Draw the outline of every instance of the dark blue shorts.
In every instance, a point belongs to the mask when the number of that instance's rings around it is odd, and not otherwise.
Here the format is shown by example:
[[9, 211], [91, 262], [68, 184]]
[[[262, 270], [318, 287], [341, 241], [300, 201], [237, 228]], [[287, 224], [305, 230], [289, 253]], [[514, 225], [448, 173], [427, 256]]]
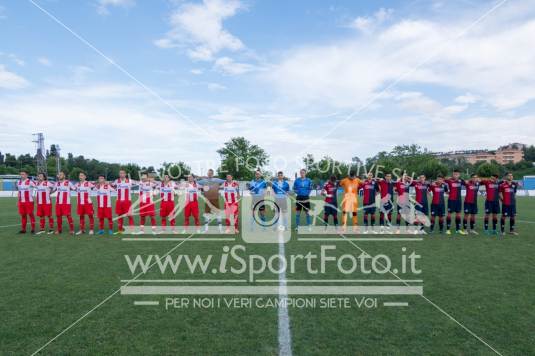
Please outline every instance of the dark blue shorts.
[[376, 207], [374, 206], [372, 207], [364, 207], [363, 212], [364, 210], [364, 214], [375, 214], [376, 210]]
[[507, 205], [503, 204], [502, 207], [502, 215], [505, 216], [514, 217], [516, 214], [516, 205]]
[[381, 205], [381, 212], [388, 213], [392, 211], [393, 207], [392, 203], [389, 201]]
[[459, 200], [448, 200], [448, 212], [451, 213], [460, 213], [462, 209], [461, 208], [461, 201]]
[[327, 202], [326, 205], [324, 207], [324, 214], [327, 215], [331, 215], [336, 216], [338, 212], [336, 206], [335, 208], [334, 204], [330, 205], [327, 205]]
[[477, 214], [478, 212], [478, 210], [477, 203], [466, 203], [465, 201], [464, 206], [464, 213], [467, 214]]
[[498, 201], [485, 201], [485, 213], [488, 214], [499, 214], [500, 212], [500, 206]]
[[443, 204], [431, 204], [431, 215], [433, 216], [437, 216], [441, 217], [444, 216], [445, 212], [445, 205]]
[[428, 215], [429, 213], [428, 204], [416, 204], [415, 206], [415, 210], [425, 215]]

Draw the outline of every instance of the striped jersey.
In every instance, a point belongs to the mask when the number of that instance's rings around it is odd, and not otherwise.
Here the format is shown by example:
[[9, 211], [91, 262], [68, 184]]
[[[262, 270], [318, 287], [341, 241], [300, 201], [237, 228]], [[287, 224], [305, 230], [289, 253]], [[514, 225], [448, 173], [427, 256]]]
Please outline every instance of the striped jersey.
[[153, 194], [154, 184], [151, 182], [139, 182], [139, 194], [140, 202], [143, 204], [153, 203]]
[[51, 191], [55, 189], [55, 183], [47, 180], [45, 180], [36, 183], [36, 196], [37, 204], [40, 205], [47, 204], [51, 204], [51, 199], [50, 195]]
[[199, 190], [196, 182], [191, 183], [187, 182], [185, 186], [185, 198], [186, 204], [191, 202], [195, 202], [198, 201]]
[[137, 184], [136, 182], [126, 177], [123, 181], [119, 178], [114, 181], [113, 186], [116, 188], [117, 192], [117, 200], [120, 201], [131, 201], [131, 196], [132, 186]]
[[477, 202], [477, 196], [480, 184], [478, 183], [480, 182], [473, 182], [469, 180], [470, 181], [466, 181], [465, 185], [466, 189], [466, 193], [464, 202], [472, 204]]
[[461, 201], [461, 190], [463, 185], [465, 185], [465, 182], [461, 179], [453, 180], [455, 179], [448, 179], [444, 182], [448, 185], [449, 193], [448, 200], [451, 201]]
[[176, 183], [172, 181], [170, 181], [166, 183], [165, 182], [161, 182], [160, 187], [160, 191], [161, 201], [165, 201], [166, 202], [168, 201], [173, 202], [174, 200], [174, 195], [176, 187]]
[[111, 193], [113, 189], [111, 185], [109, 184], [100, 184], [95, 187], [96, 188], [97, 196], [97, 204], [98, 208], [111, 208]]
[[397, 193], [398, 197], [398, 203], [407, 204], [409, 203], [409, 193], [411, 185], [411, 183], [403, 180], [397, 180], [395, 184], [395, 189]]
[[445, 202], [444, 195], [447, 191], [448, 193], [448, 185], [445, 183], [440, 184], [436, 182], [434, 183], [433, 183], [429, 186], [429, 190], [432, 194], [432, 205], [444, 205]]
[[74, 185], [69, 181], [67, 180], [63, 180], [65, 181], [60, 181], [56, 182], [56, 188], [57, 192], [56, 199], [56, 204], [66, 204], [70, 205], [71, 203], [70, 198], [70, 194], [71, 190], [75, 190], [76, 189]]
[[412, 185], [415, 189], [415, 201], [419, 204], [423, 206], [428, 206], [428, 198], [427, 194], [430, 186], [430, 184], [426, 182], [416, 181], [412, 183]]
[[230, 204], [235, 203], [236, 203], [238, 199], [239, 189], [239, 185], [236, 181], [232, 181], [230, 182], [226, 181], [223, 185], [223, 189], [225, 202]]
[[82, 182], [78, 182], [76, 185], [76, 188], [78, 200], [77, 200], [79, 205], [92, 204], [91, 198], [90, 195], [91, 190], [95, 187], [93, 183], [86, 181]]
[[22, 179], [17, 182], [18, 196], [18, 201], [22, 203], [31, 202], [33, 202], [32, 188], [36, 187], [35, 186], [35, 183], [29, 179], [24, 180], [24, 182]]
[[499, 201], [499, 187], [501, 183], [502, 182], [497, 180], [493, 182], [492, 180], [488, 179], [483, 179], [485, 180], [481, 180], [481, 184], [485, 186], [486, 190], [486, 201], [490, 201], [497, 202]]
[[366, 206], [375, 204], [375, 201], [376, 195], [379, 189], [379, 185], [378, 185], [377, 181], [376, 181], [372, 179], [367, 179], [362, 182], [361, 188], [363, 191], [363, 204]]
[[504, 181], [504, 182], [500, 184], [499, 189], [499, 191], [502, 195], [503, 199], [502, 201], [503, 205], [511, 206], [515, 206], [516, 202], [517, 183]]

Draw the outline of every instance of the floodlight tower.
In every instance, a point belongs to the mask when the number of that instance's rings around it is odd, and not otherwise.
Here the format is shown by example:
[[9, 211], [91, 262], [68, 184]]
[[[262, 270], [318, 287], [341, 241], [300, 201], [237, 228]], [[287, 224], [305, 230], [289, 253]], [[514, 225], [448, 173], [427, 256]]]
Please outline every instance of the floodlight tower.
[[32, 135], [36, 137], [37, 138], [33, 141], [36, 145], [36, 153], [35, 157], [36, 163], [36, 172], [39, 173], [47, 173], [47, 169], [46, 160], [44, 154], [44, 137], [43, 133], [36, 133]]
[[60, 154], [61, 150], [59, 145], [57, 144], [55, 145], [56, 151], [56, 175], [58, 175], [61, 170], [61, 156]]

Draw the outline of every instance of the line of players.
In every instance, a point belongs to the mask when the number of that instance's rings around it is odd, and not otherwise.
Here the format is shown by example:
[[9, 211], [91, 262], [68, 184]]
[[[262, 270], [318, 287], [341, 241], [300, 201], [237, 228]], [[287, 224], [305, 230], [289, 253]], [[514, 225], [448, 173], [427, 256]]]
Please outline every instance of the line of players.
[[[112, 211], [112, 192], [116, 192], [115, 212], [118, 228], [117, 234], [124, 233], [124, 218], [128, 218], [128, 226], [133, 232], [134, 222], [134, 210], [140, 216], [138, 233], [144, 233], [145, 220], [149, 218], [153, 233], [156, 233], [156, 213], [154, 195], [159, 192], [160, 202], [161, 232], [165, 230], [169, 221], [171, 232], [175, 233], [175, 219], [178, 214], [179, 205], [175, 205], [175, 195], [183, 193], [184, 226], [188, 228], [191, 217], [200, 233], [199, 208], [198, 202], [203, 188], [203, 193], [207, 193], [212, 189], [219, 191], [219, 186], [223, 188], [226, 222], [228, 233], [232, 219], [235, 233], [238, 233], [238, 217], [239, 185], [230, 175], [224, 180], [213, 177], [213, 170], [209, 170], [209, 177], [197, 180], [190, 174], [186, 182], [179, 184], [173, 181], [166, 175], [161, 182], [157, 182], [142, 173], [140, 182], [129, 178], [124, 170], [120, 170], [118, 179], [109, 183], [102, 174], [96, 182], [90, 182], [84, 173], [79, 173], [79, 181], [75, 185], [66, 179], [64, 172], [59, 173], [56, 182], [49, 181], [44, 173], [38, 174], [37, 181], [30, 180], [26, 171], [20, 172], [21, 179], [17, 182], [18, 196], [18, 210], [21, 217], [21, 229], [18, 233], [25, 233], [29, 219], [32, 233], [42, 234], [46, 232], [45, 225], [48, 218], [48, 234], [58, 234], [63, 232], [63, 217], [66, 218], [69, 228], [69, 233], [74, 234], [74, 225], [70, 198], [72, 190], [77, 192], [77, 207], [76, 212], [79, 217], [80, 230], [75, 235], [80, 235], [86, 232], [86, 216], [89, 223], [89, 234], [94, 234], [94, 209], [90, 192], [96, 192], [97, 202], [97, 217], [99, 221], [98, 234], [103, 235], [105, 222], [107, 220], [108, 233], [113, 234], [114, 221]], [[205, 212], [219, 211], [219, 198], [206, 200]], [[34, 194], [37, 205], [36, 213], [39, 218], [39, 231], [36, 232], [34, 209]], [[56, 230], [54, 224], [51, 194], [56, 192], [55, 208]], [[138, 199], [133, 203], [131, 196], [133, 187], [138, 187]], [[218, 213], [218, 222], [221, 233], [221, 218]], [[210, 216], [205, 214], [207, 229]]]
[[[474, 173], [469, 180], [461, 180], [459, 171], [454, 169], [452, 177], [446, 178], [439, 175], [435, 181], [431, 182], [426, 179], [425, 175], [421, 175], [415, 180], [406, 174], [394, 182], [391, 174], [385, 174], [384, 178], [375, 179], [370, 172], [364, 180], [356, 178], [354, 173], [337, 183], [334, 176], [324, 185], [322, 193], [325, 197], [324, 221], [327, 223], [329, 216], [333, 216], [334, 224], [337, 225], [337, 209], [336, 192], [339, 185], [344, 189], [343, 200], [341, 206], [343, 220], [342, 224], [344, 231], [347, 224], [347, 216], [350, 212], [355, 226], [358, 202], [356, 192], [362, 189], [363, 201], [363, 220], [366, 233], [368, 226], [375, 226], [376, 202], [376, 196], [380, 194], [380, 223], [381, 229], [392, 220], [392, 213], [394, 209], [394, 194], [397, 194], [397, 209], [396, 224], [398, 233], [403, 215], [406, 226], [410, 223], [420, 227], [419, 232], [424, 233], [424, 225], [430, 214], [430, 224], [429, 231], [433, 232], [438, 217], [439, 232], [442, 233], [444, 228], [444, 216], [446, 216], [446, 234], [451, 235], [452, 218], [454, 220], [455, 232], [464, 235], [469, 233], [478, 234], [475, 228], [475, 221], [478, 210], [477, 199], [480, 186], [484, 186], [486, 190], [484, 224], [484, 230], [486, 234], [498, 234], [497, 230], [498, 214], [502, 213], [500, 223], [501, 233], [505, 234], [506, 217], [510, 219], [509, 234], [516, 235], [515, 229], [516, 201], [515, 197], [518, 186], [511, 173], [507, 173], [502, 181], [495, 174], [488, 179], [481, 179]], [[411, 209], [410, 192], [412, 186], [415, 191], [414, 202], [415, 214], [410, 214]], [[466, 190], [463, 205], [461, 191], [463, 186]], [[431, 194], [430, 211], [429, 206], [428, 194]], [[488, 228], [492, 218], [492, 231]], [[465, 214], [461, 221], [461, 211]]]

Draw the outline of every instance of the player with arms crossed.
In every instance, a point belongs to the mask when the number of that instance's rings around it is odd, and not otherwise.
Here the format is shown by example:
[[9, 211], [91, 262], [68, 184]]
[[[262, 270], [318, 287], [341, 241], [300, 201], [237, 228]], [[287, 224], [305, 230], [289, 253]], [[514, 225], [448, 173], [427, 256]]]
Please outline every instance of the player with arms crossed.
[[431, 217], [430, 230], [431, 234], [434, 230], [435, 222], [437, 215], [439, 219], [439, 232], [442, 233], [444, 226], [445, 204], [445, 200], [444, 195], [448, 190], [448, 185], [444, 181], [443, 175], [438, 175], [436, 181], [430, 185], [429, 189], [432, 194], [431, 211]]
[[499, 188], [500, 198], [502, 202], [502, 213], [500, 226], [502, 235], [505, 235], [505, 228], [506, 218], [509, 217], [509, 226], [510, 224], [509, 234], [514, 235], [519, 235], [515, 230], [516, 201], [516, 195], [518, 184], [513, 181], [513, 174], [509, 172], [505, 176], [505, 180], [500, 184]]
[[492, 213], [492, 219], [493, 229], [492, 234], [497, 236], [497, 215], [500, 214], [499, 195], [499, 187], [501, 183], [498, 179], [498, 175], [492, 175], [490, 179], [485, 179], [481, 180], [481, 184], [485, 187], [486, 192], [485, 207], [484, 226], [485, 234], [489, 235], [489, 218]]
[[[475, 228], [475, 222], [476, 216], [478, 212], [477, 202], [477, 198], [480, 184], [478, 176], [476, 174], [472, 174], [470, 180], [465, 182], [466, 193], [464, 201], [464, 208], [463, 229], [468, 232], [476, 235], [478, 234]], [[467, 229], [469, 223], [470, 228]]]
[[373, 177], [373, 173], [369, 172], [367, 175], [367, 179], [362, 182], [361, 188], [363, 191], [363, 207], [364, 213], [363, 217], [364, 227], [365, 228], [364, 233], [367, 234], [368, 232], [368, 226], [371, 225], [371, 232], [376, 233], [374, 229], [375, 224], [376, 202], [376, 196], [379, 190], [379, 185]]
[[310, 210], [310, 194], [312, 190], [312, 181], [306, 177], [306, 170], [301, 168], [300, 172], [300, 176], [294, 182], [293, 186], [293, 190], [296, 195], [296, 203], [295, 228], [297, 231], [300, 224], [300, 220], [301, 212], [304, 210], [306, 218], [306, 224], [310, 230], [311, 221]]
[[67, 220], [69, 227], [69, 233], [74, 235], [74, 225], [72, 217], [71, 200], [71, 191], [76, 190], [76, 188], [70, 181], [66, 179], [64, 171], [60, 171], [58, 175], [58, 180], [56, 183], [56, 191], [57, 191], [55, 208], [57, 223], [57, 227], [56, 234], [62, 233], [62, 217], [65, 216]]
[[428, 193], [430, 185], [426, 180], [426, 176], [422, 174], [418, 178], [418, 180], [411, 183], [415, 190], [415, 224], [421, 228], [417, 231], [421, 234], [425, 234], [424, 227], [428, 221], [429, 209], [428, 197]]
[[104, 232], [104, 227], [105, 219], [109, 220], [108, 221], [108, 232], [111, 236], [113, 233], [112, 204], [111, 203], [111, 194], [115, 189], [106, 180], [104, 175], [99, 175], [95, 188], [97, 195], [97, 215], [99, 222], [99, 229], [98, 234], [103, 236]]
[[331, 175], [328, 181], [324, 184], [323, 189], [321, 194], [325, 196], [324, 215], [323, 221], [324, 219], [325, 229], [328, 226], [329, 216], [333, 216], [333, 223], [336, 229], [338, 226], [338, 219], [337, 196], [337, 188], [338, 190], [337, 180], [335, 175]]
[[161, 223], [162, 233], [167, 227], [167, 220], [169, 220], [172, 231], [172, 233], [176, 233], [175, 226], [175, 196], [177, 187], [176, 183], [171, 180], [169, 175], [164, 175], [163, 181], [160, 184], [160, 195], [161, 199], [160, 204], [160, 210], [159, 214], [161, 218]]
[[184, 185], [185, 196], [184, 217], [184, 229], [181, 233], [186, 233], [189, 226], [190, 217], [193, 217], [195, 226], [197, 227], [196, 233], [200, 233], [199, 208], [198, 201], [200, 193], [199, 188], [192, 173], [187, 177], [187, 181]]
[[220, 187], [225, 181], [225, 180], [215, 177], [214, 176], [214, 169], [209, 169], [207, 173], [207, 177], [197, 180], [197, 184], [202, 187], [203, 193], [205, 200], [205, 211], [203, 215], [205, 222], [205, 232], [207, 232], [209, 228], [209, 224], [211, 220], [215, 217], [217, 221], [218, 225], [219, 232], [222, 233], [222, 220], [219, 201], [220, 195], [219, 191]]
[[156, 184], [149, 178], [147, 173], [143, 173], [141, 176], [141, 182], [139, 182], [139, 205], [140, 227], [139, 234], [144, 234], [144, 229], [146, 217], [149, 217], [151, 222], [152, 233], [156, 235], [155, 203], [153, 199], [154, 191]]
[[358, 191], [362, 185], [362, 181], [358, 178], [356, 178], [356, 174], [354, 171], [350, 171], [349, 177], [347, 177], [341, 180], [339, 185], [344, 189], [343, 199], [341, 203], [342, 209], [342, 231], [345, 232], [347, 227], [347, 215], [352, 214], [353, 232], [357, 231], [358, 219], [357, 221], [358, 201]]
[[451, 214], [455, 212], [455, 223], [456, 233], [463, 235], [468, 234], [463, 230], [461, 230], [461, 207], [462, 203], [461, 198], [461, 194], [462, 186], [465, 185], [464, 180], [460, 179], [460, 173], [458, 170], [454, 170], [451, 178], [445, 180], [445, 182], [448, 186], [449, 193], [448, 198], [448, 210], [446, 220], [446, 225], [447, 229], [446, 234], [451, 235]]
[[275, 202], [280, 210], [280, 215], [283, 219], [279, 219], [279, 228], [284, 230], [288, 229], [287, 212], [288, 207], [287, 200], [290, 189], [289, 183], [286, 180], [282, 171], [279, 171], [277, 175], [277, 179], [272, 182], [272, 190], [274, 194], [275, 198]]
[[45, 233], [45, 218], [48, 218], [49, 228], [48, 234], [52, 234], [54, 231], [54, 221], [52, 215], [52, 204], [50, 194], [55, 191], [55, 183], [48, 181], [47, 177], [45, 173], [38, 173], [38, 181], [36, 184], [37, 215], [40, 219], [40, 231], [36, 234], [41, 234]]
[[234, 181], [232, 174], [227, 174], [226, 180], [223, 184], [223, 194], [225, 202], [226, 233], [230, 233], [231, 219], [232, 219], [235, 234], [239, 234], [239, 223], [238, 219], [239, 209], [239, 201], [240, 197], [239, 192], [239, 186], [238, 182]]
[[124, 224], [123, 218], [126, 216], [128, 219], [129, 229], [132, 230], [134, 225], [134, 220], [132, 212], [132, 208], [131, 195], [132, 187], [138, 185], [139, 183], [129, 178], [125, 170], [121, 169], [119, 172], [119, 178], [114, 181], [111, 186], [117, 190], [117, 199], [115, 205], [115, 212], [118, 216], [117, 219], [118, 225], [118, 229], [117, 234], [122, 234], [124, 231], [123, 222]]
[[25, 171], [20, 171], [20, 179], [17, 183], [18, 197], [18, 211], [21, 218], [21, 229], [18, 233], [22, 234], [26, 233], [26, 229], [28, 216], [30, 220], [31, 234], [35, 233], [35, 218], [33, 210], [34, 210], [33, 190], [35, 187], [35, 183], [28, 178], [28, 173]]
[[380, 195], [381, 199], [380, 208], [380, 224], [381, 228], [380, 232], [383, 233], [385, 224], [385, 216], [390, 227], [392, 217], [393, 203], [394, 189], [395, 183], [392, 179], [392, 173], [386, 173], [384, 179], [379, 179], [378, 183], [379, 187]]
[[80, 229], [75, 235], [80, 235], [85, 233], [85, 217], [87, 214], [89, 221], [89, 235], [93, 235], [94, 231], [94, 210], [92, 201], [90, 196], [90, 192], [94, 189], [94, 184], [86, 180], [86, 174], [83, 172], [79, 172], [79, 182], [75, 186], [77, 193], [77, 214], [79, 215]]

